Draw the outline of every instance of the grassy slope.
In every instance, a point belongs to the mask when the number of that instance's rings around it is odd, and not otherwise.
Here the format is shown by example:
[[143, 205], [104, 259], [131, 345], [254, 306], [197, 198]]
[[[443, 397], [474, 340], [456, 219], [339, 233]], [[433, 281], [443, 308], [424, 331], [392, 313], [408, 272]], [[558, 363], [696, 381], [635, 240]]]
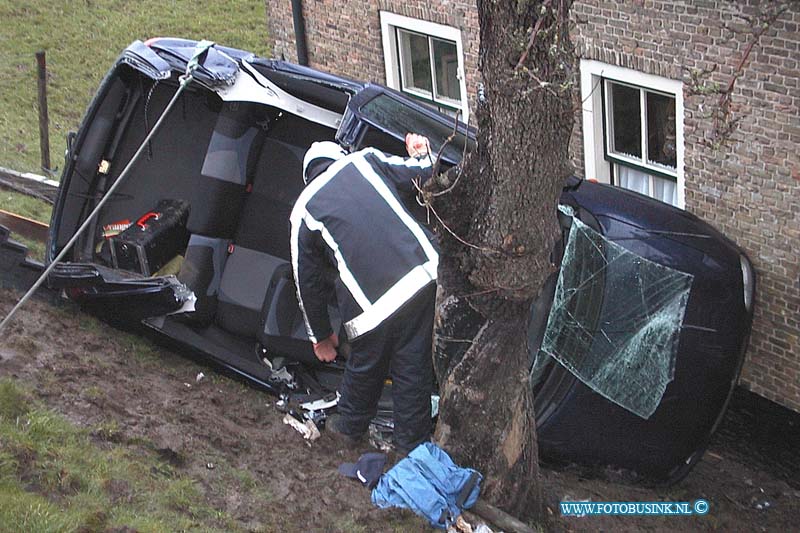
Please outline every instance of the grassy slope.
[[267, 54], [265, 5], [263, 0], [236, 0], [200, 3], [184, 0], [140, 0], [133, 2], [118, 0], [71, 0], [63, 3], [46, 0], [0, 0], [0, 107], [0, 165], [18, 170], [41, 173], [39, 149], [35, 51], [46, 50], [49, 73], [48, 102], [50, 120], [51, 162], [52, 167], [62, 167], [66, 133], [77, 128], [86, 107], [103, 76], [122, 49], [134, 40], [157, 36], [177, 36], [196, 39], [207, 38], [229, 46], [242, 48], [261, 54]]
[[[11, 380], [0, 379], [0, 533], [23, 531], [49, 532], [98, 531], [126, 527], [145, 532], [200, 530], [239, 531], [240, 527], [227, 514], [208, 506], [195, 480], [179, 473], [153, 451], [141, 453], [122, 446], [100, 447], [94, 441], [113, 440], [117, 429], [112, 425], [94, 428], [90, 431], [77, 428], [62, 417], [31, 400], [30, 395]], [[248, 472], [231, 469], [222, 475], [241, 491], [260, 494], [265, 490]]]
[[5, 189], [0, 189], [0, 209], [12, 212], [44, 223], [49, 224], [51, 212], [51, 207], [48, 203], [28, 195]]

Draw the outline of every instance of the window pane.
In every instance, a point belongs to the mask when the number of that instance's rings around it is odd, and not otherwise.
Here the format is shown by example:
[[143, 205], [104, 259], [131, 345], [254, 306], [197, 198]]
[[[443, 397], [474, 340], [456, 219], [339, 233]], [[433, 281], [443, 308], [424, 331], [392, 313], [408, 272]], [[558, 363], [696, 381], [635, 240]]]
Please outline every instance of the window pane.
[[674, 169], [676, 165], [676, 127], [675, 102], [674, 98], [653, 93], [646, 92], [647, 106], [648, 162], [663, 165]]
[[398, 36], [400, 48], [400, 59], [403, 88], [422, 91], [430, 95], [432, 91], [432, 81], [428, 37], [398, 29]]
[[[433, 153], [437, 154], [453, 130], [452, 123], [435, 120], [410, 106], [386, 95], [379, 95], [360, 108], [361, 113], [371, 122], [378, 125], [384, 130], [402, 140], [407, 132], [416, 132], [429, 138]], [[461, 160], [464, 150], [464, 142], [470, 142], [469, 150], [473, 149], [474, 141], [468, 141], [463, 134], [459, 134], [446, 146], [443, 155], [445, 159], [455, 163]]]
[[639, 90], [614, 83], [609, 83], [611, 90], [611, 112], [613, 135], [613, 142], [611, 150], [619, 154], [641, 159], [641, 111]]
[[617, 185], [624, 188], [638, 192], [674, 206], [678, 206], [677, 189], [677, 185], [676, 181], [666, 178], [649, 174], [644, 171], [619, 164], [614, 164], [614, 173]]
[[436, 97], [457, 102], [460, 101], [460, 84], [458, 78], [458, 61], [457, 48], [455, 42], [438, 39], [432, 39], [434, 58], [436, 73]]

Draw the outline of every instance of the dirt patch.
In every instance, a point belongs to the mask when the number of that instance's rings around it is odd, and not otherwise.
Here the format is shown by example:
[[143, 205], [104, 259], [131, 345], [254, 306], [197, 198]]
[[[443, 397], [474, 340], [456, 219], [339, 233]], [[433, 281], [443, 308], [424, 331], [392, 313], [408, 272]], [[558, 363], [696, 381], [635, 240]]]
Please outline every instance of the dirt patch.
[[[367, 449], [349, 449], [325, 434], [311, 446], [297, 433], [282, 423], [282, 415], [275, 407], [276, 398], [235, 380], [217, 374], [214, 370], [84, 315], [69, 302], [57, 307], [33, 299], [18, 315], [1, 342], [0, 377], [10, 376], [29, 386], [46, 404], [80, 426], [88, 428], [99, 446], [122, 446], [158, 454], [163, 461], [196, 481], [213, 507], [232, 515], [243, 530], [328, 531], [372, 530], [372, 524], [388, 524], [390, 530], [424, 529], [424, 523], [406, 511], [380, 511], [371, 505], [368, 490], [339, 475], [336, 469], [341, 462], [353, 462]], [[9, 291], [0, 291], [0, 315], [5, 316], [17, 296]], [[128, 498], [125, 485], [110, 483], [105, 489], [115, 498]], [[253, 480], [231, 478], [230, 468], [249, 472]], [[262, 491], [238, 491], [243, 484], [264, 486]]]
[[[177, 354], [83, 315], [72, 305], [55, 306], [34, 300], [21, 312], [0, 341], [0, 376], [10, 376], [29, 386], [47, 405], [89, 430], [98, 446], [124, 446], [133, 451], [156, 452], [168, 464], [195, 480], [214, 507], [231, 515], [242, 530], [321, 531], [427, 531], [427, 525], [407, 511], [374, 509], [367, 490], [337, 474], [338, 464], [353, 461], [368, 448], [351, 449], [326, 434], [311, 446], [285, 424], [275, 406], [275, 398]], [[625, 473], [610, 470], [594, 471], [572, 467], [544, 468], [546, 502], [552, 519], [546, 528], [561, 531], [620, 530], [793, 530], [800, 507], [800, 490], [786, 482], [796, 477], [796, 471], [773, 469], [738, 439], [752, 424], [739, 420], [723, 428], [724, 439], [714, 442], [704, 459], [685, 481], [669, 489], [647, 487]], [[623, 517], [561, 518], [558, 502], [564, 500], [643, 502], [648, 501], [694, 501], [700, 497], [709, 501], [710, 511], [706, 516], [645, 518]], [[124, 482], [111, 482], [104, 488], [114, 499], [126, 500], [131, 494]], [[5, 317], [18, 295], [0, 290], [0, 314]], [[229, 475], [231, 467], [247, 474], [246, 479]], [[260, 490], [239, 490], [244, 486], [258, 486]]]

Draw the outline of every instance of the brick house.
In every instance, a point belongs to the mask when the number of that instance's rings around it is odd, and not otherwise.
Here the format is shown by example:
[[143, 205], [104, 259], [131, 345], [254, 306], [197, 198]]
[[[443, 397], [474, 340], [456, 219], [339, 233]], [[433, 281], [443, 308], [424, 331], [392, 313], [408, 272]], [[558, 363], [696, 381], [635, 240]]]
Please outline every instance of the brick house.
[[[800, 63], [800, 3], [791, 1], [756, 40], [763, 3], [717, 0], [674, 2], [643, 0], [623, 2], [575, 0], [571, 15], [575, 23], [573, 38], [579, 58], [581, 111], [577, 113], [571, 149], [576, 174], [640, 191], [706, 219], [745, 249], [756, 267], [758, 280], [753, 332], [740, 383], [748, 389], [800, 412]], [[459, 0], [432, 2], [385, 0], [306, 0], [302, 5], [311, 67], [395, 87], [451, 113], [459, 108], [468, 119], [478, 83], [478, 19], [474, 2]], [[297, 61], [291, 2], [267, 2], [270, 39], [275, 56]], [[727, 113], [720, 98], [733, 79]], [[736, 68], [745, 60], [739, 75]]]

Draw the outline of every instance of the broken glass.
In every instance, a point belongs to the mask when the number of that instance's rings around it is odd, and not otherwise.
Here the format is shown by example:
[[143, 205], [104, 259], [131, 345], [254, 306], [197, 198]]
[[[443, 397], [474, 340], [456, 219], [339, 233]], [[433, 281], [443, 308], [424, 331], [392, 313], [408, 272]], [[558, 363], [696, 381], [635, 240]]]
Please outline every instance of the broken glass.
[[643, 418], [648, 419], [656, 409], [668, 384], [673, 378], [680, 331], [691, 287], [693, 276], [647, 260], [608, 240], [573, 216], [572, 224], [543, 341], [534, 370], [541, 369], [541, 361], [549, 356], [554, 358], [594, 391]]

